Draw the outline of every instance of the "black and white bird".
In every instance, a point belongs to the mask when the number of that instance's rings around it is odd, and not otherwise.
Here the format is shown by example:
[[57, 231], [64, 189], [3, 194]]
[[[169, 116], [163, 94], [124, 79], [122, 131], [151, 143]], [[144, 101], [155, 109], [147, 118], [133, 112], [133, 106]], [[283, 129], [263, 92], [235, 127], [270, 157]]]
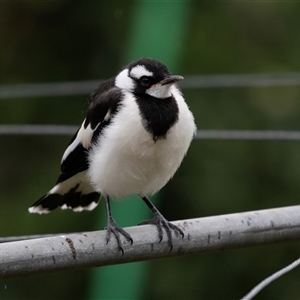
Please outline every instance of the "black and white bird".
[[58, 207], [78, 211], [94, 209], [98, 205], [101, 195], [105, 200], [107, 215], [107, 244], [112, 234], [116, 237], [119, 250], [123, 252], [121, 245], [120, 235], [124, 236], [128, 242], [132, 243], [132, 237], [123, 229], [118, 227], [112, 216], [110, 206], [110, 199], [119, 198], [134, 194], [139, 195], [153, 213], [153, 218], [140, 224], [155, 224], [158, 229], [160, 242], [163, 237], [163, 228], [167, 234], [169, 246], [172, 250], [172, 232], [183, 237], [183, 233], [180, 228], [167, 221], [150, 200], [147, 196], [157, 193], [172, 177], [181, 163], [188, 149], [196, 130], [194, 118], [185, 101], [180, 90], [175, 84], [184, 77], [171, 75], [166, 65], [154, 59], [142, 58], [127, 65], [118, 75], [103, 82], [99, 86], [87, 99], [87, 112], [86, 117], [81, 126], [75, 134], [63, 155], [61, 162], [61, 172], [55, 186], [50, 191], [31, 206], [28, 212], [35, 213], [47, 213]]

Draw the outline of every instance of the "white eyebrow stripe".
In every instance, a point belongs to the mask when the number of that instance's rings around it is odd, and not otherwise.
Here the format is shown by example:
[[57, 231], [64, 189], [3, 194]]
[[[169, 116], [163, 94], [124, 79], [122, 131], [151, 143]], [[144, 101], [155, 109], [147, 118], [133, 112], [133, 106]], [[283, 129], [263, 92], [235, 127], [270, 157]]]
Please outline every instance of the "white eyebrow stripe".
[[143, 76], [153, 76], [153, 73], [147, 70], [144, 66], [140, 65], [135, 66], [130, 72], [130, 75], [135, 78], [138, 79], [142, 77]]

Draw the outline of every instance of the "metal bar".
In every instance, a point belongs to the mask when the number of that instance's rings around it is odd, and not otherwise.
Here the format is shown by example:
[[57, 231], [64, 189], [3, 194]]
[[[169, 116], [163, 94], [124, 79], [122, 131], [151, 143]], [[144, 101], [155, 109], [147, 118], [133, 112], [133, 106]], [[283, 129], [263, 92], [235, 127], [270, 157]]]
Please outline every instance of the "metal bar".
[[3, 243], [13, 242], [20, 241], [28, 240], [33, 239], [37, 239], [50, 237], [59, 236], [67, 234], [71, 234], [69, 233], [63, 233], [65, 234], [59, 233], [61, 234], [48, 234], [34, 235], [16, 236], [4, 237], [0, 237], [0, 244]]
[[119, 252], [114, 238], [106, 245], [106, 231], [89, 232], [77, 234], [69, 234], [39, 239], [14, 242], [0, 244], [0, 278], [58, 271], [110, 265], [147, 260], [230, 249], [245, 247], [276, 242], [293, 241], [300, 240], [300, 206], [291, 206], [264, 210], [177, 221], [173, 222], [185, 232], [185, 238], [174, 237], [174, 246], [171, 253], [165, 236], [159, 244], [156, 226], [147, 225], [125, 228], [134, 240], [133, 245], [123, 240], [124, 256]]

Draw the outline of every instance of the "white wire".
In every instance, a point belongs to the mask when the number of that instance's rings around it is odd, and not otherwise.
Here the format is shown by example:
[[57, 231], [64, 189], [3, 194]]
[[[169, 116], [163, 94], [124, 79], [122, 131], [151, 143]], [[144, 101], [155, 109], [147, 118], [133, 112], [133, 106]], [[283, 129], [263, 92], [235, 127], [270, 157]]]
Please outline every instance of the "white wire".
[[287, 273], [293, 269], [300, 265], [300, 258], [298, 259], [289, 265], [273, 274], [265, 279], [252, 289], [247, 295], [240, 299], [243, 300], [250, 300], [259, 293], [259, 292], [273, 281], [277, 279], [283, 275]]

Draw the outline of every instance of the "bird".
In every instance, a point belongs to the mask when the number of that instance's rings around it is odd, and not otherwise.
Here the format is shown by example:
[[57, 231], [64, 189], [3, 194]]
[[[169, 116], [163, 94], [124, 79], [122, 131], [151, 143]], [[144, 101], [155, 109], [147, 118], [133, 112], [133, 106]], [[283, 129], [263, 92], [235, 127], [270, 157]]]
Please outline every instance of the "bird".
[[176, 172], [187, 152], [196, 130], [195, 120], [177, 84], [184, 77], [177, 75], [172, 75], [165, 64], [153, 58], [141, 58], [126, 65], [116, 76], [101, 82], [99, 86], [91, 93], [86, 102], [86, 116], [81, 125], [71, 140], [61, 159], [61, 172], [54, 187], [36, 202], [29, 207], [29, 213], [47, 213], [59, 207], [63, 209], [71, 209], [77, 212], [84, 210], [93, 210], [99, 203], [101, 198], [104, 198], [107, 216], [106, 237], [106, 244], [110, 242], [111, 236], [115, 236], [119, 251], [124, 252], [121, 243], [121, 235], [132, 245], [133, 239], [124, 229], [118, 226], [112, 215], [110, 201], [135, 194], [141, 198], [152, 212], [153, 218], [139, 224], [151, 224], [156, 225], [158, 231], [159, 243], [163, 238], [165, 230], [171, 252], [173, 245], [172, 233], [183, 238], [184, 234], [180, 228], [167, 220], [152, 202], [149, 197], [155, 194], [166, 185]]

